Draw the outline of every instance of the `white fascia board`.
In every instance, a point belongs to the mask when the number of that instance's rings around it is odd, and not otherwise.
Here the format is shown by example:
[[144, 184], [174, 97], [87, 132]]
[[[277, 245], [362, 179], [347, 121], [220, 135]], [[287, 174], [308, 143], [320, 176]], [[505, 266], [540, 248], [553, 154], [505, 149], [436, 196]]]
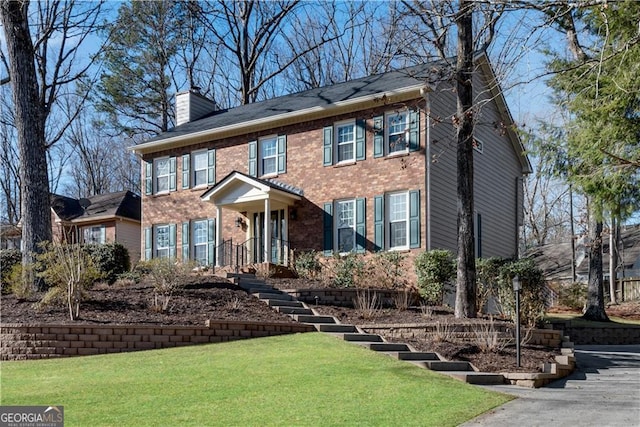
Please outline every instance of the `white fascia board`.
[[297, 111], [285, 113], [226, 126], [214, 128], [188, 134], [128, 147], [129, 150], [138, 155], [144, 154], [165, 149], [190, 145], [197, 142], [233, 136], [249, 132], [257, 128], [268, 128], [270, 124], [285, 121], [290, 123], [301, 122], [305, 117], [316, 118], [334, 115], [342, 110], [348, 110], [358, 105], [376, 101], [393, 102], [410, 98], [414, 96], [420, 96], [424, 83], [362, 97], [337, 102], [327, 106], [317, 106]]

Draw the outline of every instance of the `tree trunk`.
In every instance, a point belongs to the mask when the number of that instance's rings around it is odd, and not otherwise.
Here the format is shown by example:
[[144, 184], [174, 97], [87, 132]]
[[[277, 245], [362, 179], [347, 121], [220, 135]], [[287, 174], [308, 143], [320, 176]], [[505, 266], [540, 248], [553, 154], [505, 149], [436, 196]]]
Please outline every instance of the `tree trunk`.
[[473, 93], [472, 86], [473, 64], [472, 1], [462, 0], [460, 4], [460, 9], [457, 19], [458, 40], [456, 73], [457, 91], [457, 111], [456, 115], [457, 135], [457, 217], [458, 234], [457, 247], [458, 251], [455, 314], [456, 318], [476, 317], [476, 278], [474, 236], [473, 151]]
[[[28, 15], [29, 2], [1, 1], [0, 12], [5, 34], [15, 110], [15, 124], [17, 132], [21, 166], [20, 171], [22, 199], [21, 212], [23, 252], [23, 266], [33, 263], [34, 255], [40, 251], [39, 242], [50, 241], [52, 237], [49, 187], [44, 125], [45, 115], [39, 97], [39, 89], [34, 60], [35, 54], [29, 30]], [[28, 275], [22, 279], [28, 280], [30, 284], [35, 282], [34, 278], [28, 276], [30, 269], [24, 268]]]
[[595, 321], [609, 321], [604, 305], [603, 274], [602, 235], [603, 227], [603, 223], [599, 216], [591, 214], [590, 217], [589, 231], [591, 244], [589, 258], [589, 278], [588, 283], [586, 309], [583, 318]]
[[619, 227], [619, 223], [613, 215], [611, 221], [611, 228], [609, 238], [609, 275], [610, 301], [613, 305], [617, 303], [616, 292], [617, 268], [618, 260], [618, 247]]

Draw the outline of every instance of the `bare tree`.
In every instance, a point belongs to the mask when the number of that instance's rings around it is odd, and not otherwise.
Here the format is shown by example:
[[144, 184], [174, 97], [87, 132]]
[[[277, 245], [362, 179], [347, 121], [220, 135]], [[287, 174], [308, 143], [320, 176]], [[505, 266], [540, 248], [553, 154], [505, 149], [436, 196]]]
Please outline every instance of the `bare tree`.
[[[71, 84], [75, 83], [90, 68], [90, 60], [83, 66], [79, 66], [80, 48], [87, 38], [96, 29], [103, 3], [83, 3], [56, 1], [34, 3], [31, 9], [29, 1], [12, 1], [2, 0], [0, 4], [0, 15], [5, 35], [9, 73], [11, 80], [17, 137], [20, 156], [21, 210], [23, 253], [23, 265], [33, 262], [33, 255], [39, 251], [39, 242], [51, 240], [51, 228], [47, 152], [50, 146], [60, 140], [69, 125], [77, 115], [77, 111], [67, 111], [63, 120], [48, 121], [57, 102]], [[32, 16], [36, 21], [33, 26], [35, 33], [31, 33]], [[33, 277], [24, 276], [25, 281], [33, 281]]]

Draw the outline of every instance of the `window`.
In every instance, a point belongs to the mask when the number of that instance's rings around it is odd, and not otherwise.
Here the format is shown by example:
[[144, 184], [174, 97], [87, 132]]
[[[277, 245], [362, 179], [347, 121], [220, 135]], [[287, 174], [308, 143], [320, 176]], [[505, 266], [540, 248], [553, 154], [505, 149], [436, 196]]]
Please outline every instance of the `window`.
[[409, 247], [408, 240], [408, 193], [401, 193], [397, 194], [389, 194], [389, 249], [400, 249]]
[[337, 248], [339, 253], [345, 253], [353, 251], [355, 246], [355, 200], [348, 200], [344, 201], [340, 201], [336, 203], [336, 228]]
[[106, 227], [101, 225], [99, 226], [86, 227], [83, 231], [84, 243], [93, 244], [102, 244], [106, 243]]
[[170, 229], [169, 225], [159, 225], [155, 227], [155, 258], [168, 258], [170, 255]]
[[169, 158], [163, 158], [161, 159], [156, 159], [154, 163], [154, 172], [155, 180], [154, 191], [155, 193], [168, 192], [169, 190], [170, 164]]
[[473, 147], [477, 152], [482, 153], [483, 153], [483, 144], [481, 141], [474, 137], [473, 142]]
[[337, 149], [337, 160], [336, 158], [337, 163], [355, 160], [355, 122], [336, 124], [335, 130]]
[[260, 140], [260, 171], [261, 175], [276, 174], [277, 170], [277, 139], [274, 137], [266, 139]]
[[193, 152], [193, 187], [203, 186], [207, 184], [208, 158], [207, 151]]
[[419, 190], [406, 191], [390, 193], [374, 197], [374, 229], [373, 244], [374, 252], [387, 249], [398, 250], [413, 248], [419, 248], [421, 244], [421, 233], [420, 194]]
[[329, 166], [341, 163], [349, 163], [366, 159], [365, 147], [366, 124], [364, 119], [358, 119], [336, 123], [333, 125], [324, 127], [323, 132], [323, 166]]
[[286, 136], [281, 135], [262, 138], [258, 141], [251, 141], [248, 146], [249, 150], [249, 163], [248, 165], [249, 175], [253, 176], [272, 175], [286, 173]]
[[408, 121], [409, 115], [407, 110], [403, 112], [398, 112], [386, 115], [387, 141], [386, 149], [388, 154], [400, 152], [405, 152], [408, 150], [409, 132], [409, 125]]
[[373, 153], [375, 158], [390, 155], [401, 153], [406, 153], [419, 150], [420, 146], [420, 123], [420, 115], [419, 110], [406, 110], [402, 111], [387, 112], [384, 116], [373, 117]]
[[323, 231], [324, 243], [323, 247], [325, 255], [329, 256], [333, 254], [334, 250], [342, 254], [350, 252], [364, 252], [366, 244], [366, 201], [363, 197], [358, 199], [342, 200], [324, 203], [324, 226]]
[[208, 235], [208, 220], [199, 220], [193, 222], [193, 258], [197, 263], [199, 265], [208, 265], [208, 242], [209, 244]]

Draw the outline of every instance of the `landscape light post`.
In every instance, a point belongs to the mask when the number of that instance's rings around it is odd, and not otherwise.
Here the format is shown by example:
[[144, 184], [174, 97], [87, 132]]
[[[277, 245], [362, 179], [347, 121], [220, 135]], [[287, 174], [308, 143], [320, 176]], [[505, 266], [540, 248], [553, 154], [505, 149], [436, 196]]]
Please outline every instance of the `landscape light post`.
[[517, 274], [513, 279], [512, 283], [515, 294], [516, 314], [515, 322], [516, 330], [516, 364], [519, 369], [521, 366], [521, 361], [520, 340], [521, 342], [520, 333], [520, 299], [521, 283]]

